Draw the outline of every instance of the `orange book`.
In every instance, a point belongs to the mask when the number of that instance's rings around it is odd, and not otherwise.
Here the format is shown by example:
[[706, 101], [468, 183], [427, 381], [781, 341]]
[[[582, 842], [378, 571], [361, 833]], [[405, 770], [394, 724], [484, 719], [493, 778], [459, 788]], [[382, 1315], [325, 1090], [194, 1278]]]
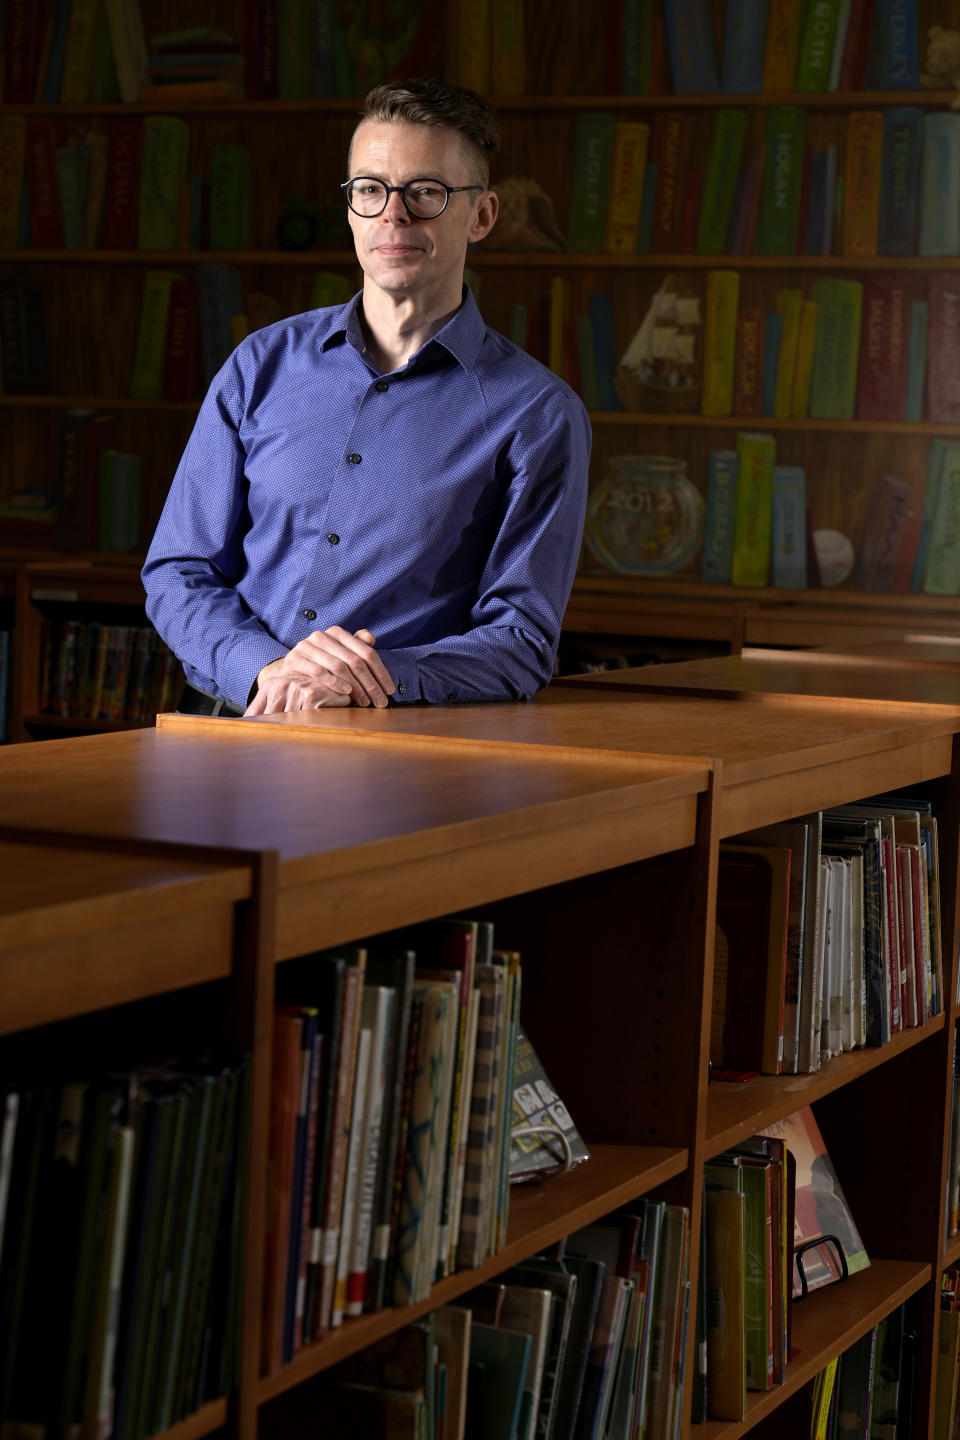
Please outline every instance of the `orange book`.
[[849, 118], [847, 135], [842, 235], [842, 254], [852, 256], [871, 256], [877, 254], [877, 245], [883, 141], [883, 116], [881, 111], [853, 112]]
[[803, 0], [770, 0], [767, 24], [762, 88], [764, 92], [785, 93], [793, 90], [799, 44], [799, 30], [804, 7]]
[[765, 321], [764, 311], [757, 308], [741, 309], [738, 317], [735, 366], [734, 413], [738, 415], [753, 416], [762, 414], [764, 333]]
[[650, 127], [642, 122], [618, 121], [616, 125], [610, 187], [610, 196], [604, 241], [604, 250], [609, 253], [633, 253], [637, 248]]

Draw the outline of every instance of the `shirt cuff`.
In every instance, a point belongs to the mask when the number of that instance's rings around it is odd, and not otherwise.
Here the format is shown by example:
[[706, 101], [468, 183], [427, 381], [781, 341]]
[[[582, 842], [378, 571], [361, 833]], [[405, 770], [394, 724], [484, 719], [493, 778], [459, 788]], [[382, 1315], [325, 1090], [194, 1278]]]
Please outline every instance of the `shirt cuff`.
[[389, 696], [389, 704], [398, 705], [415, 703], [425, 699], [420, 673], [415, 663], [405, 658], [402, 650], [377, 649], [377, 653], [394, 681], [395, 687], [393, 694]]
[[221, 687], [227, 698], [236, 705], [246, 709], [248, 698], [260, 671], [264, 666], [286, 655], [289, 650], [266, 633], [243, 633], [231, 649], [219, 677]]

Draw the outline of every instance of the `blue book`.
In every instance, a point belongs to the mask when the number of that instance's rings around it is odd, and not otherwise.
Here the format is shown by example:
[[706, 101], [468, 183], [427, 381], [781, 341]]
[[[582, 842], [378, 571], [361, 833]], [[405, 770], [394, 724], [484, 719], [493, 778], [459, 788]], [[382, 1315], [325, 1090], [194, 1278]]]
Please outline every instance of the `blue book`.
[[822, 249], [826, 208], [827, 174], [827, 151], [816, 149], [811, 152], [810, 161], [808, 202], [806, 232], [804, 238], [804, 253], [811, 255], [821, 255]]
[[614, 388], [613, 381], [618, 362], [614, 327], [612, 298], [608, 293], [593, 291], [588, 298], [588, 309], [593, 335], [593, 341], [596, 370], [596, 387], [600, 410], [607, 411], [621, 411], [623, 407]]
[[870, 37], [864, 88], [870, 90], [916, 90], [919, 86], [918, 20], [916, 0], [876, 0]]
[[927, 301], [912, 301], [909, 342], [907, 387], [904, 417], [905, 421], [921, 421], [924, 417], [924, 401], [926, 372], [928, 308]]
[[806, 513], [805, 470], [799, 466], [775, 465], [773, 473], [773, 505], [772, 572], [773, 586], [780, 588], [807, 588], [806, 550]]
[[659, 178], [659, 164], [648, 162], [644, 175], [640, 223], [638, 231], [637, 253], [650, 253], [653, 223]]
[[722, 68], [722, 90], [727, 93], [755, 93], [762, 89], [768, 7], [767, 0], [728, 0], [725, 25]]
[[665, 0], [664, 6], [667, 42], [674, 88], [676, 94], [692, 94], [715, 93], [720, 89], [715, 54], [711, 10], [708, 0]]
[[621, 19], [621, 88], [625, 95], [650, 94], [652, 80], [653, 0], [623, 0]]
[[71, 10], [71, 0], [57, 0], [47, 64], [43, 80], [40, 96], [41, 103], [52, 104], [59, 102], [62, 83]]
[[731, 576], [738, 478], [738, 457], [734, 450], [714, 450], [710, 452], [705, 528], [701, 567], [701, 580], [714, 583], [729, 583]]
[[918, 106], [888, 107], [884, 112], [883, 129], [883, 151], [878, 229], [878, 253], [890, 255], [913, 255], [917, 253], [920, 203], [920, 181], [924, 134], [924, 113]]
[[919, 254], [930, 256], [960, 254], [960, 114], [948, 111], [927, 113], [924, 119], [924, 137], [922, 166], [919, 237]]
[[773, 417], [775, 410], [776, 384], [782, 324], [782, 316], [777, 313], [771, 313], [766, 316], [764, 342], [763, 373], [763, 414]]

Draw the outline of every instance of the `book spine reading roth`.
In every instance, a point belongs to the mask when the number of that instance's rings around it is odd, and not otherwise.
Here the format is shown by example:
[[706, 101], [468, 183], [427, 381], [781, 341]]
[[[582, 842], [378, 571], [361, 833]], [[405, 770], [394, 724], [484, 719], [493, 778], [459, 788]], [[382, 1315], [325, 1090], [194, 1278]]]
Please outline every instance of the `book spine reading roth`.
[[841, 5], [839, 0], [808, 0], [800, 39], [794, 83], [797, 91], [806, 92], [825, 91], [829, 89], [831, 67]]

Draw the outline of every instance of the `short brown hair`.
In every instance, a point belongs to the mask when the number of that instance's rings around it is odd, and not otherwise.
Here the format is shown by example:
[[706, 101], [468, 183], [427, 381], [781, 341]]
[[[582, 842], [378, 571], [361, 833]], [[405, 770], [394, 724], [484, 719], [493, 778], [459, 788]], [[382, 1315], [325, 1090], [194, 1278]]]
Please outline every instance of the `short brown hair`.
[[500, 144], [499, 121], [493, 108], [475, 92], [432, 78], [383, 83], [370, 90], [364, 100], [358, 125], [366, 121], [405, 124], [422, 124], [455, 131], [462, 137], [476, 165], [476, 178], [485, 188], [489, 183], [490, 163]]

